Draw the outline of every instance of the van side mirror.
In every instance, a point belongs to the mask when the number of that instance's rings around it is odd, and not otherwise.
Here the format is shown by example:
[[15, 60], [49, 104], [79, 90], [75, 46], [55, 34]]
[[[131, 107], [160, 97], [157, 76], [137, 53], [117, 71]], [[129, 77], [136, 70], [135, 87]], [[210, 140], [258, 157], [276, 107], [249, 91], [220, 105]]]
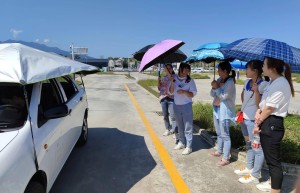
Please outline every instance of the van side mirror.
[[43, 114], [46, 119], [52, 119], [64, 117], [68, 115], [69, 113], [67, 105], [63, 104], [61, 105], [59, 105], [51, 108], [45, 111]]

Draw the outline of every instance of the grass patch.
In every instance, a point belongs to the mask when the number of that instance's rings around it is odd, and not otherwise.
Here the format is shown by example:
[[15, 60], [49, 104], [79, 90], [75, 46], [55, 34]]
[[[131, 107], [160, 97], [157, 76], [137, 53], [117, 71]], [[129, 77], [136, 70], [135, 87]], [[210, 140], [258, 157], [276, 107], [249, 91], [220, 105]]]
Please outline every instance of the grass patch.
[[196, 79], [210, 79], [210, 77], [206, 74], [191, 74], [191, 78]]
[[139, 80], [137, 83], [143, 87], [147, 90], [152, 94], [158, 98], [159, 97], [159, 93], [158, 90], [151, 89], [154, 87], [158, 88], [157, 87], [158, 81], [156, 80]]
[[129, 79], [135, 79], [135, 78], [127, 74], [125, 76]]
[[111, 71], [107, 71], [109, 72], [98, 72], [95, 74], [102, 75], [111, 75], [115, 74]]
[[236, 84], [240, 85], [244, 85], [245, 81], [240, 79], [238, 79], [237, 81], [236, 79]]
[[298, 74], [292, 73], [292, 78], [295, 82], [300, 83], [300, 74]]

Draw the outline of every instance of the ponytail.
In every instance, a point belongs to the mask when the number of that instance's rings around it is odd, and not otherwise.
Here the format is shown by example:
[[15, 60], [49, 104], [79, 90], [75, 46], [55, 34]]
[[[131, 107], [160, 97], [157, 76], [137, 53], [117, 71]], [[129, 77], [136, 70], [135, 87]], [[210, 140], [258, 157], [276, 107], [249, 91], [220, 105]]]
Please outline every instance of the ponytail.
[[285, 68], [285, 72], [284, 73], [285, 77], [287, 80], [290, 86], [292, 96], [294, 97], [294, 91], [295, 93], [292, 81], [291, 73], [291, 69], [289, 65], [289, 64], [284, 63]]
[[230, 78], [231, 76], [235, 84], [236, 82], [236, 74], [235, 70], [231, 70], [231, 74]]

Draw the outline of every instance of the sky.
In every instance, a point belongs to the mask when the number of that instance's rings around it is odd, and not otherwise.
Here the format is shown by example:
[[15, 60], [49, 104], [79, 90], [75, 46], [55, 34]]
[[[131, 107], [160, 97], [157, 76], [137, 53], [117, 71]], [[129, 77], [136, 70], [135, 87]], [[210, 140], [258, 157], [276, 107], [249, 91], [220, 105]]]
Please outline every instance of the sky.
[[118, 57], [132, 57], [132, 54], [147, 45], [154, 44], [166, 39], [182, 40], [186, 43], [179, 49], [189, 56], [192, 51], [203, 44], [213, 42], [222, 42], [229, 43], [238, 39], [254, 37], [274, 39], [285, 42], [300, 49], [300, 0], [214, 0], [112, 0], [86, 0], [82, 1], [60, 0], [43, 1], [39, 0], [10, 0], [1, 2], [0, 23], [0, 41], [13, 40], [18, 40], [41, 43], [51, 47], [56, 47], [69, 52], [71, 43], [76, 47], [88, 47], [89, 56], [97, 58]]

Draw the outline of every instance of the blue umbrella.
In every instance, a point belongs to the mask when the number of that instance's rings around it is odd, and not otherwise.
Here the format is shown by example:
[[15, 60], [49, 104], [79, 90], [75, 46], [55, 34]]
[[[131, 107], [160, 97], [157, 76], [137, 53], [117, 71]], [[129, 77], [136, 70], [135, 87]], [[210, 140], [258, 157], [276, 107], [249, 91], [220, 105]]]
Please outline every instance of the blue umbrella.
[[[198, 61], [202, 61], [206, 63], [209, 63], [214, 62], [214, 67], [215, 65], [215, 61], [218, 60], [222, 60], [224, 59], [224, 55], [218, 50], [221, 48], [226, 47], [227, 43], [209, 43], [201, 45], [201, 46], [194, 50], [190, 57], [189, 57], [184, 61], [190, 63]], [[215, 78], [215, 69], [214, 71], [214, 80]]]
[[263, 61], [265, 57], [269, 57], [277, 59], [282, 60], [291, 66], [292, 72], [300, 73], [300, 50], [287, 44], [286, 43], [270, 39], [258, 38], [245, 38], [233, 42], [229, 44], [224, 48], [221, 48], [220, 51], [224, 54], [225, 58], [235, 58], [244, 61], [259, 60]]
[[204, 44], [197, 48], [198, 49], [192, 50], [195, 51], [205, 49], [219, 49], [227, 46], [227, 43], [215, 42], [217, 43], [210, 43]]
[[235, 60], [231, 62], [230, 63], [232, 67], [232, 68], [239, 69], [246, 69], [246, 66], [247, 62], [245, 62], [235, 59], [237, 60]]

